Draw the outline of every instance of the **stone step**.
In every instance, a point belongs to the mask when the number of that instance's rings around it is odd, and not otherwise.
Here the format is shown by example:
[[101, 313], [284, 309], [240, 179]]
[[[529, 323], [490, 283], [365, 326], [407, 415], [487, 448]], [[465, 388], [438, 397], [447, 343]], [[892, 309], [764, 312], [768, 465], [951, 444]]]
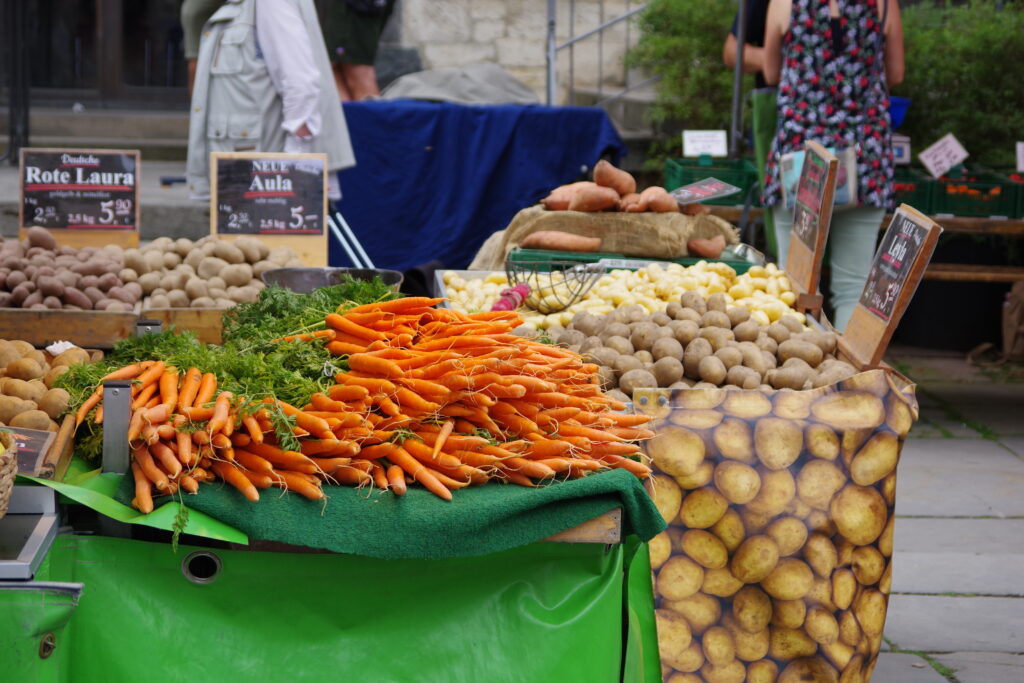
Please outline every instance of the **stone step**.
[[575, 104], [582, 106], [600, 106], [607, 111], [620, 130], [645, 131], [651, 128], [648, 112], [656, 97], [656, 93], [653, 88], [641, 88], [627, 93], [623, 96], [608, 100], [619, 91], [610, 89], [599, 91], [595, 89], [576, 88], [573, 92]]

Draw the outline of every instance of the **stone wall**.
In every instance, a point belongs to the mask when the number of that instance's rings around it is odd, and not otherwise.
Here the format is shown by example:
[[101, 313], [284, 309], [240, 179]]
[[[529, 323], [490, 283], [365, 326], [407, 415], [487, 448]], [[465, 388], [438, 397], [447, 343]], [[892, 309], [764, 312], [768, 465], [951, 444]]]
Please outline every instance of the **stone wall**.
[[[398, 0], [396, 13], [385, 39], [391, 44], [418, 50], [424, 69], [462, 66], [485, 61], [496, 62], [535, 91], [542, 102], [545, 95], [547, 0]], [[597, 35], [582, 41], [574, 49], [574, 87], [579, 88], [597, 88], [599, 79], [605, 88], [621, 87], [624, 82], [624, 58], [627, 36], [624, 22], [604, 32], [601, 54]], [[559, 43], [568, 39], [571, 19], [576, 36], [601, 24], [603, 4], [604, 22], [623, 13], [628, 4], [621, 0], [575, 0], [558, 0], [556, 29]], [[559, 52], [557, 79], [559, 88], [558, 103], [566, 103], [570, 62], [568, 49]], [[639, 33], [633, 25], [628, 32], [629, 44], [635, 44]]]

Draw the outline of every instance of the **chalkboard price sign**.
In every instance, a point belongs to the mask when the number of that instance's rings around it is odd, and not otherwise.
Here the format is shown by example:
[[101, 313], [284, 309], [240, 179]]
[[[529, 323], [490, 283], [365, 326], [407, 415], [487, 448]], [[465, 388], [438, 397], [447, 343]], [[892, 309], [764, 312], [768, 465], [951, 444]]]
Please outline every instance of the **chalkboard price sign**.
[[31, 476], [36, 476], [43, 459], [48, 451], [56, 435], [52, 432], [20, 428], [4, 427], [1, 429], [10, 433], [17, 444], [18, 450], [17, 456], [19, 473]]
[[136, 150], [123, 150], [22, 148], [20, 156], [21, 199], [19, 213], [19, 227], [24, 228], [33, 226], [81, 231], [137, 231], [139, 214], [138, 187], [140, 152]]
[[860, 303], [884, 322], [888, 322], [892, 317], [894, 305], [907, 282], [909, 274], [928, 235], [928, 229], [915, 223], [907, 214], [897, 213], [893, 218], [884, 236], [869, 273]]
[[820, 307], [820, 298], [817, 294], [823, 256], [828, 235], [837, 175], [838, 159], [816, 142], [808, 142], [805, 147], [804, 158], [796, 188], [791, 235], [786, 258], [786, 268], [797, 292], [805, 296], [808, 310]]
[[260, 235], [323, 235], [324, 229], [326, 190], [326, 154], [213, 153], [211, 162], [214, 172], [211, 213], [213, 232], [219, 235], [255, 234]]

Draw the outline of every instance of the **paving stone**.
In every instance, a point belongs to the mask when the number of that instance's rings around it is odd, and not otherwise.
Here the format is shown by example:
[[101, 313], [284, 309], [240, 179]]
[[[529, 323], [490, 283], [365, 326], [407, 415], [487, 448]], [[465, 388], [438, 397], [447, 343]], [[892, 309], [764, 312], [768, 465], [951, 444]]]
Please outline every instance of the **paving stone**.
[[1024, 598], [957, 597], [893, 594], [890, 599], [884, 635], [903, 649], [930, 652], [970, 651], [975, 652], [1024, 652]]
[[952, 653], [935, 655], [934, 659], [955, 670], [956, 677], [960, 683], [1019, 683], [1024, 680], [1024, 655], [1003, 653], [985, 652], [956, 652]]
[[1024, 410], [1021, 406], [1024, 398], [1024, 384], [984, 383], [974, 384], [928, 384], [925, 390], [944, 400], [967, 419], [984, 426], [1002, 436], [1024, 435]]
[[1009, 438], [1000, 438], [999, 441], [1002, 445], [1024, 459], [1024, 437], [1011, 437]]
[[872, 683], [947, 683], [947, 679], [934, 670], [928, 662], [917, 655], [900, 653], [882, 652], [879, 656], [872, 678]]
[[930, 518], [897, 518], [894, 536], [894, 549], [897, 554], [905, 552], [924, 553], [971, 553], [999, 555], [1024, 555], [1024, 519], [972, 519]]
[[977, 517], [986, 516], [1005, 517], [1024, 516], [1024, 461], [994, 442], [984, 439], [909, 439], [904, 445], [899, 468], [896, 503], [896, 512], [900, 515], [945, 517]]

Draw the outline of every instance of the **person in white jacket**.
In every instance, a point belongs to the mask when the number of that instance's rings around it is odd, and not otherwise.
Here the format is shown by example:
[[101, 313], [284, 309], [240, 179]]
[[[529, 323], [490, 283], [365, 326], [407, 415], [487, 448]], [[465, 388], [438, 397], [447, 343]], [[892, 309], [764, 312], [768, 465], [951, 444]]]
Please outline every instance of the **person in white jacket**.
[[191, 110], [187, 170], [190, 192], [193, 198], [209, 199], [209, 153], [214, 151], [295, 152], [320, 152], [328, 154], [329, 197], [336, 201], [342, 196], [335, 172], [356, 165], [341, 105], [338, 101], [331, 68], [312, 0], [229, 0], [209, 18], [201, 38]]

